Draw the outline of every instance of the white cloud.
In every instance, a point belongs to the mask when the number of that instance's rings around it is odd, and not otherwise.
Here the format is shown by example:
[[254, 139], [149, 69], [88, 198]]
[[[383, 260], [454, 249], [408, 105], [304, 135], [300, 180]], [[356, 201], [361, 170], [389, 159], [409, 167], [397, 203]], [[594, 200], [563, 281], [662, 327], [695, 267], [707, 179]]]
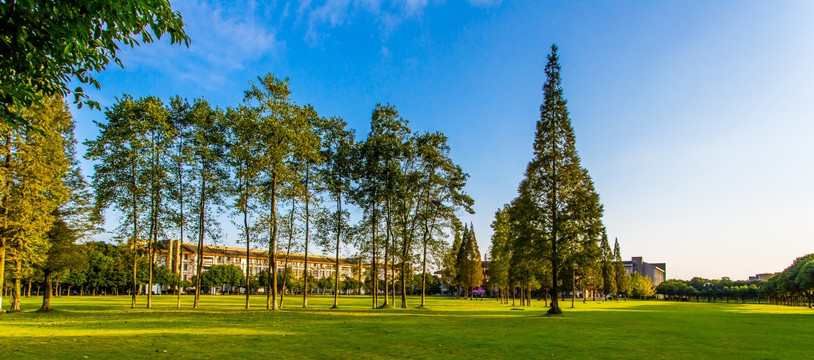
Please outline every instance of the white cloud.
[[382, 38], [387, 38], [389, 34], [406, 21], [423, 17], [424, 9], [430, 5], [430, 0], [326, 0], [319, 5], [310, 0], [302, 0], [298, 9], [298, 20], [307, 17], [307, 28], [305, 39], [312, 44], [318, 43], [326, 34], [323, 27], [333, 28], [350, 24], [358, 14], [365, 13], [373, 16], [381, 31]]
[[[177, 76], [184, 81], [190, 81], [209, 89], [217, 88], [227, 81], [229, 72], [242, 69], [250, 62], [271, 55], [277, 55], [285, 45], [277, 39], [277, 30], [268, 25], [268, 21], [258, 15], [270, 12], [274, 8], [265, 8], [250, 0], [225, 8], [215, 1], [205, 1], [179, 2], [173, 8], [181, 13], [185, 23], [185, 30], [191, 39], [189, 48], [177, 45], [172, 45], [165, 39], [155, 44], [139, 47], [134, 50], [126, 49], [121, 53], [126, 67], [148, 66], [162, 69]], [[283, 10], [280, 22], [287, 14], [287, 10]]]

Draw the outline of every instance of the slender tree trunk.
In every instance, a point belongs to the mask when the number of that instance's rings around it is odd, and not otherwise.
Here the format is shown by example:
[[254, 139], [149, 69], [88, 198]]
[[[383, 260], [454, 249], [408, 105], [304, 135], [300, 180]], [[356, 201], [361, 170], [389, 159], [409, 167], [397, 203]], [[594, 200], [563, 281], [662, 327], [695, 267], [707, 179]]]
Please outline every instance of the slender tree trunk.
[[548, 307], [548, 289], [545, 289], [545, 294], [544, 292], [543, 297], [545, 300], [545, 307]]
[[425, 307], [426, 280], [426, 266], [427, 248], [427, 244], [428, 240], [426, 238], [426, 233], [425, 238], [423, 243], [422, 260], [422, 286], [421, 303], [420, 307]]
[[2, 238], [0, 241], [0, 289], [0, 306], [0, 312], [2, 312], [3, 296], [6, 292], [5, 277], [5, 271], [6, 249], [6, 239]]
[[512, 301], [512, 306], [516, 306], [515, 296], [516, 288], [514, 287], [512, 287], [511, 295]]
[[376, 211], [375, 194], [372, 209], [372, 267], [371, 265], [372, 271], [371, 275], [372, 285], [372, 291], [373, 309], [378, 308], [378, 277], [376, 243], [376, 233], [378, 225], [376, 221]]
[[39, 311], [51, 311], [50, 299], [51, 301], [52, 281], [52, 277], [51, 272], [46, 272], [44, 277], [45, 287], [45, 291], [43, 294], [43, 300], [42, 305]]
[[284, 296], [286, 292], [286, 286], [288, 275], [288, 268], [290, 256], [290, 252], [293, 240], [294, 228], [295, 201], [292, 197], [292, 206], [290, 214], [289, 227], [289, 235], [287, 248], [283, 271], [283, 279], [281, 287], [282, 290], [281, 295], [279, 308], [282, 309], [283, 305]]
[[201, 289], [201, 283], [203, 259], [204, 233], [205, 225], [205, 208], [206, 178], [203, 173], [205, 168], [201, 175], [201, 187], [199, 203], [199, 214], [197, 259], [196, 276], [196, 284], [193, 308], [198, 310], [199, 306], [199, 301]]
[[17, 239], [17, 243], [18, 247], [16, 256], [14, 257], [15, 265], [15, 270], [13, 276], [13, 283], [12, 302], [10, 310], [12, 312], [16, 312], [21, 311], [21, 280], [20, 275], [22, 271], [22, 261], [21, 257], [23, 253], [23, 249], [22, 240]]
[[183, 268], [182, 263], [182, 255], [181, 251], [183, 242], [183, 206], [182, 204], [181, 217], [181, 239], [178, 240], [176, 246], [176, 255], [177, 255], [175, 260], [177, 265], [177, 275], [176, 296], [176, 303], [177, 309], [181, 309], [182, 275]]
[[246, 175], [244, 179], [244, 190], [245, 202], [243, 205], [243, 220], [245, 233], [246, 249], [246, 275], [245, 280], [246, 290], [245, 309], [250, 309], [250, 282], [251, 278], [250, 263], [250, 252], [251, 248], [250, 243], [250, 232], [248, 222], [248, 205], [249, 201], [248, 188], [248, 175]]
[[576, 273], [575, 269], [573, 270], [572, 271], [572, 301], [571, 308], [575, 308], [575, 300], [577, 295], [576, 280]]
[[[559, 240], [557, 236], [557, 228], [559, 222], [557, 208], [557, 183], [556, 172], [557, 168], [556, 149], [556, 141], [552, 138], [551, 146], [552, 148], [552, 154], [556, 154], [551, 158], [552, 182], [550, 198], [551, 200], [550, 205], [552, 214], [551, 237], [551, 245], [552, 243], [550, 258], [552, 266], [552, 290], [555, 295], [558, 291], [558, 275], [559, 259], [558, 244]], [[561, 314], [562, 312], [559, 306], [556, 295], [552, 297], [551, 307], [548, 311], [549, 314]]]
[[276, 245], [278, 230], [277, 220], [276, 197], [277, 173], [273, 171], [272, 176], [272, 194], [270, 210], [270, 228], [272, 232], [270, 235], [269, 248], [269, 254], [270, 268], [272, 272], [269, 277], [270, 283], [270, 291], [272, 303], [272, 310], [278, 310], [279, 308], [277, 301], [278, 294], [277, 273], [277, 243]]
[[[182, 256], [181, 251], [184, 239], [185, 220], [184, 209], [184, 194], [183, 171], [183, 166], [180, 161], [178, 165], [179, 195], [180, 225], [180, 238], [177, 245], [176, 252], [177, 256], [176, 260], [177, 268], [177, 282], [178, 282], [176, 294], [176, 303], [177, 309], [181, 309], [182, 274], [183, 269], [182, 266]], [[179, 145], [179, 154], [182, 153], [183, 139]]]
[[308, 282], [308, 266], [309, 244], [309, 235], [310, 215], [309, 211], [310, 195], [309, 183], [310, 177], [310, 165], [306, 165], [305, 190], [305, 247], [304, 266], [303, 289], [304, 287], [303, 296], [303, 308], [307, 308]]
[[156, 209], [155, 200], [151, 198], [151, 206], [150, 229], [149, 237], [148, 242], [148, 277], [147, 300], [147, 308], [150, 309], [152, 304], [153, 273], [154, 255], [154, 237], [156, 233]]
[[[138, 216], [137, 197], [135, 191], [132, 194], [133, 210], [133, 236], [132, 240], [133, 256], [132, 288], [131, 295], [131, 309], [136, 309], [136, 301], [138, 293], [137, 271], [138, 249]], [[133, 188], [135, 189], [137, 185], [137, 180], [135, 175], [133, 172]]]
[[335, 268], [334, 291], [334, 303], [332, 308], [338, 308], [338, 302], [340, 262], [340, 247], [342, 224], [341, 195], [341, 191], [337, 193], [337, 212], [336, 219], [337, 223], [336, 236], [336, 247]]
[[25, 295], [27, 298], [30, 297], [31, 293], [32, 281], [33, 280], [29, 279], [28, 282], [26, 289], [26, 295]]
[[[3, 210], [3, 226], [0, 230], [0, 311], [1, 314], [3, 310], [3, 296], [7, 291], [5, 283], [5, 273], [6, 251], [6, 247], [10, 245], [10, 241], [5, 238], [8, 227], [9, 209], [7, 205], [8, 199], [9, 177], [5, 175], [4, 179], [2, 204]], [[4, 166], [7, 172], [11, 168], [10, 164], [11, 158], [11, 132], [9, 129], [5, 135], [5, 155]]]
[[[408, 267], [408, 260], [407, 262], [409, 251], [409, 243], [407, 237], [405, 236], [403, 243], [401, 265], [400, 283], [401, 289], [401, 308], [407, 308], [406, 291], [406, 275]], [[395, 251], [395, 237], [394, 239], [394, 253]], [[395, 295], [395, 288], [394, 290], [394, 297]], [[394, 303], [395, 305], [395, 298]]]
[[386, 204], [387, 210], [385, 220], [385, 230], [384, 255], [384, 302], [383, 307], [387, 307], [389, 305], [390, 283], [389, 270], [388, 266], [390, 254], [390, 212], [389, 197]]

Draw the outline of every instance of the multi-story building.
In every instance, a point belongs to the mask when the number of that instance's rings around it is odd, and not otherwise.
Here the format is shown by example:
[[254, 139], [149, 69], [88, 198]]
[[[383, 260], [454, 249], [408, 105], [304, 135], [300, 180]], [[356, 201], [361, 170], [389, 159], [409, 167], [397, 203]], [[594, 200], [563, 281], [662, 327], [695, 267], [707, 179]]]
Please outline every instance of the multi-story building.
[[760, 273], [762, 274], [757, 274], [754, 276], [749, 276], [748, 279], [749, 281], [764, 280], [769, 280], [772, 276], [776, 274], [777, 273]]
[[[269, 261], [268, 251], [251, 250], [247, 259], [246, 248], [241, 248], [204, 245], [202, 253], [202, 267], [204, 271], [214, 265], [234, 265], [242, 269], [245, 275], [248, 261], [248, 275], [255, 275], [268, 269]], [[336, 261], [334, 257], [318, 255], [308, 255], [308, 272], [317, 279], [334, 276]], [[184, 242], [181, 246], [181, 275], [183, 280], [191, 280], [196, 273], [198, 250], [198, 246]], [[339, 275], [341, 279], [358, 277], [358, 259], [340, 259]], [[172, 267], [168, 264], [170, 260], [169, 241], [159, 241], [156, 245], [156, 264]], [[304, 272], [304, 254], [289, 254], [288, 265], [295, 276], [300, 277]], [[285, 267], [286, 259], [285, 253], [277, 255], [277, 271], [282, 273]]]
[[666, 280], [666, 263], [649, 263], [643, 262], [642, 257], [632, 257], [630, 261], [623, 261], [624, 266], [628, 274], [629, 275], [633, 273], [644, 276], [648, 276], [651, 280], [654, 286], [657, 286]]

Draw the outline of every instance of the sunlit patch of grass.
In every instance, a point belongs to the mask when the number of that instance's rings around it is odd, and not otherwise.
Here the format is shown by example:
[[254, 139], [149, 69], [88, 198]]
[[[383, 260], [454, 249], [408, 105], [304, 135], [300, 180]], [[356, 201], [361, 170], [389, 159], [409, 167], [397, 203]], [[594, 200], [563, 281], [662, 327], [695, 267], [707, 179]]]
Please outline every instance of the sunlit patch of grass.
[[814, 310], [755, 304], [716, 304], [663, 301], [578, 301], [572, 310], [569, 301], [560, 302], [564, 316], [544, 316], [547, 310], [543, 301], [533, 300], [532, 305], [515, 312], [519, 305], [501, 304], [493, 299], [471, 300], [429, 297], [425, 309], [418, 309], [419, 297], [408, 297], [408, 309], [400, 309], [400, 298], [391, 309], [373, 309], [370, 297], [340, 297], [340, 309], [331, 309], [333, 296], [312, 296], [304, 309], [300, 297], [286, 296], [284, 309], [276, 312], [265, 310], [265, 296], [253, 296], [250, 310], [245, 310], [245, 296], [203, 296], [199, 310], [192, 310], [192, 296], [183, 296], [181, 310], [175, 309], [176, 296], [154, 296], [154, 309], [144, 309], [145, 298], [139, 298], [139, 309], [130, 309], [130, 297], [98, 297], [62, 297], [51, 300], [56, 312], [37, 313], [39, 298], [25, 298], [23, 313], [0, 314], [0, 352], [9, 358], [144, 358], [167, 355], [177, 358], [254, 358], [268, 356], [283, 358], [438, 358], [461, 357], [506, 358], [516, 357], [591, 358], [809, 358], [814, 351], [814, 332], [806, 331], [814, 326]]

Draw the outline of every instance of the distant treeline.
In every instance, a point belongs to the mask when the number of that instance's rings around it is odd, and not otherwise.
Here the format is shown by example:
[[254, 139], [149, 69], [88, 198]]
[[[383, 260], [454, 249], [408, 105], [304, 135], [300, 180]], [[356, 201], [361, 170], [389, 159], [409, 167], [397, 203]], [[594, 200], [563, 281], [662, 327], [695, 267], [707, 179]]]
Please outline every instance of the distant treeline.
[[[89, 242], [84, 244], [74, 246], [66, 256], [72, 258], [72, 265], [51, 274], [52, 292], [53, 296], [114, 295], [130, 294], [132, 269], [130, 249], [127, 245], [116, 245], [103, 242]], [[242, 268], [234, 265], [215, 265], [203, 270], [201, 281], [203, 293], [234, 294], [245, 293], [246, 279]], [[175, 293], [176, 286], [180, 285], [183, 292], [190, 294], [194, 291], [195, 277], [179, 282], [173, 271], [165, 266], [155, 266], [153, 270], [154, 285], [159, 285], [162, 290], [158, 292], [166, 294]], [[304, 283], [301, 277], [295, 276], [290, 265], [284, 273], [277, 273], [278, 291], [289, 294], [302, 294]], [[42, 296], [46, 290], [43, 271], [35, 270], [27, 273], [22, 279], [24, 296]], [[362, 282], [355, 278], [339, 279], [339, 292], [343, 294], [355, 294], [370, 293], [373, 285], [369, 276]], [[332, 294], [335, 282], [334, 277], [317, 278], [309, 274], [308, 293]], [[266, 271], [249, 277], [250, 294], [266, 293], [265, 286], [269, 283]], [[146, 284], [149, 274], [147, 256], [139, 256], [137, 270], [137, 279], [140, 284]], [[417, 295], [420, 291], [421, 275], [412, 275], [407, 282], [407, 295]], [[442, 287], [441, 280], [431, 276], [427, 281], [427, 293], [432, 294], [440, 294]], [[146, 286], [140, 286], [139, 291], [140, 295], [146, 295]], [[7, 297], [12, 287], [6, 285], [3, 290]], [[401, 287], [397, 284], [396, 290], [401, 293]]]
[[688, 281], [682, 280], [670, 280], [662, 283], [655, 288], [658, 294], [664, 295], [666, 299], [706, 301], [715, 302], [719, 301], [749, 303], [769, 303], [779, 305], [811, 307], [814, 299], [814, 253], [798, 258], [787, 268], [783, 272], [775, 274], [767, 280], [732, 281], [727, 278], [716, 280], [707, 279], [696, 277]]

